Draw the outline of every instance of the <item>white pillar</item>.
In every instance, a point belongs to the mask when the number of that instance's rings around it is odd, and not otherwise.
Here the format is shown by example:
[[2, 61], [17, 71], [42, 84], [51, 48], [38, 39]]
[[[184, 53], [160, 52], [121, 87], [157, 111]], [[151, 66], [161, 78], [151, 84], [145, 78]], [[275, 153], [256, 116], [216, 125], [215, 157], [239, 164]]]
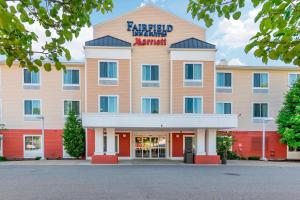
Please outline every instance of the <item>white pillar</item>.
[[98, 155], [103, 155], [103, 128], [95, 128], [95, 153], [93, 154]]
[[208, 150], [207, 154], [210, 155], [217, 155], [216, 148], [216, 131], [218, 130], [214, 129], [208, 129]]
[[196, 155], [206, 155], [205, 148], [205, 129], [197, 129], [196, 134], [196, 148], [197, 150]]
[[107, 135], [107, 153], [105, 154], [110, 155], [116, 155], [115, 148], [115, 129], [113, 128], [108, 128], [106, 129]]

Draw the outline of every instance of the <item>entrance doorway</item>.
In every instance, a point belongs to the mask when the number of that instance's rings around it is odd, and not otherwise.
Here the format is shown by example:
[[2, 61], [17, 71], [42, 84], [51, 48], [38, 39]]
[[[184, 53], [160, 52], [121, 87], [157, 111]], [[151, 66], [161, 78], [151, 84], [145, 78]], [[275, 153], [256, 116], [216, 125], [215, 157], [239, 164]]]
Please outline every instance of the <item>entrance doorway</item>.
[[135, 138], [135, 156], [136, 158], [149, 159], [153, 159], [166, 158], [166, 137], [164, 136], [138, 136], [136, 137]]

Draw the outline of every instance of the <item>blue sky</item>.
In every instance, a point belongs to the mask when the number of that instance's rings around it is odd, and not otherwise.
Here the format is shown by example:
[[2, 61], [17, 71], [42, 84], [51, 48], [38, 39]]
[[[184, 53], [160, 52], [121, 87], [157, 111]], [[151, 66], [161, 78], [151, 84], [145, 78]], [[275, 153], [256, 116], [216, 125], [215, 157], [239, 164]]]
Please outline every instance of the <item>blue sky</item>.
[[[243, 11], [241, 19], [237, 21], [233, 20], [227, 20], [215, 17], [214, 25], [209, 28], [205, 27], [205, 24], [201, 21], [193, 20], [190, 14], [186, 11], [188, 0], [114, 0], [114, 5], [113, 12], [103, 15], [99, 13], [93, 13], [91, 19], [93, 25], [127, 13], [134, 10], [142, 5], [149, 3], [153, 3], [180, 17], [192, 22], [202, 27], [206, 28], [206, 37], [207, 41], [216, 44], [218, 49], [217, 56], [217, 60], [224, 59], [228, 60], [231, 64], [258, 65], [264, 65], [259, 58], [254, 58], [252, 51], [248, 54], [244, 54], [244, 47], [247, 43], [248, 39], [258, 30], [257, 24], [254, 24], [253, 20], [259, 9], [254, 9], [249, 0]], [[281, 62], [278, 61], [269, 63], [268, 65], [276, 66], [285, 65]]]

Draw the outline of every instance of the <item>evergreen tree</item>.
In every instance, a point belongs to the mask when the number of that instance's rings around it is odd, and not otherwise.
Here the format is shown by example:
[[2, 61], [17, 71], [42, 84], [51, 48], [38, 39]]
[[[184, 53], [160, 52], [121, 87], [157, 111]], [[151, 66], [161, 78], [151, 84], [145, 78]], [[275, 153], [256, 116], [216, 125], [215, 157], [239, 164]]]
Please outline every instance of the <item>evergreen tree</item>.
[[284, 101], [283, 106], [280, 111], [277, 118], [278, 130], [282, 137], [281, 142], [288, 145], [289, 147], [296, 148], [300, 147], [300, 80], [299, 78], [296, 82], [290, 89], [286, 95]]
[[63, 138], [64, 142], [64, 146], [67, 152], [70, 156], [78, 158], [84, 155], [85, 149], [85, 132], [82, 126], [82, 124], [81, 119], [80, 119], [76, 116], [74, 112], [70, 112], [68, 115], [67, 120], [65, 124]]

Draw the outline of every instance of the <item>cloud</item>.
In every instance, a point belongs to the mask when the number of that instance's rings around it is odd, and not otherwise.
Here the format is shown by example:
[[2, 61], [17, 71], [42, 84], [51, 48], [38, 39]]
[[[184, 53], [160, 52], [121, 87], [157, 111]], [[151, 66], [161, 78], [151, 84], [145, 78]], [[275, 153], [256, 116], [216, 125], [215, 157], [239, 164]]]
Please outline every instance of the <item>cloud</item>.
[[140, 5], [140, 7], [142, 7], [146, 5], [147, 4], [152, 4], [150, 3], [155, 4], [162, 6], [164, 6], [162, 4], [166, 1], [164, 0], [143, 0]]
[[242, 62], [241, 62], [239, 58], [233, 58], [229, 60], [228, 63], [230, 65], [246, 65]]
[[236, 48], [245, 47], [247, 44], [250, 38], [255, 35], [259, 28], [258, 29], [258, 24], [254, 22], [254, 19], [259, 11], [261, 10], [261, 8], [257, 8], [248, 12], [247, 17], [247, 18], [238, 20], [230, 19], [231, 20], [225, 19], [221, 20], [217, 28], [217, 32], [215, 36], [214, 35], [217, 44], [221, 46], [224, 46], [232, 48]]

